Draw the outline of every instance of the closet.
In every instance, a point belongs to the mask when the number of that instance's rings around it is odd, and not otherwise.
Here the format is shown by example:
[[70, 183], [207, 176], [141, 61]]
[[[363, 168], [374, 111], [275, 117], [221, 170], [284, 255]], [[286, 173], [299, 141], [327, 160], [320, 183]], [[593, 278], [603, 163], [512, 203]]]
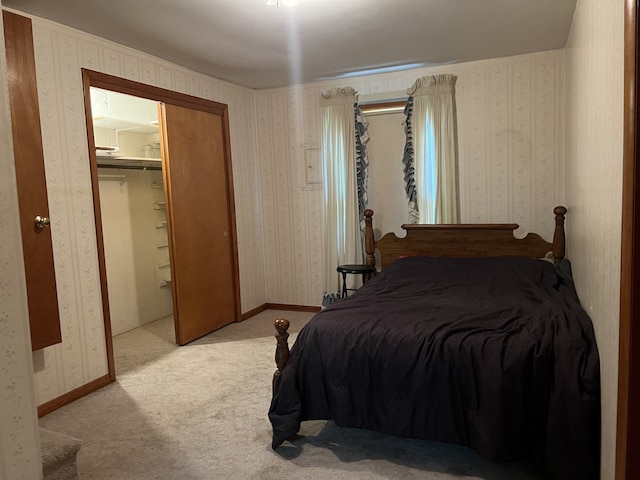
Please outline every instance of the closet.
[[91, 87], [91, 103], [98, 176], [112, 333], [116, 335], [173, 314], [170, 264], [168, 246], [166, 211], [162, 174], [158, 120], [158, 102], [116, 92]]
[[[82, 69], [96, 224], [96, 234], [106, 332], [119, 333], [173, 313], [176, 344], [184, 345], [225, 325], [241, 319], [237, 235], [235, 217], [228, 106], [223, 104], [89, 70]], [[110, 380], [116, 379], [111, 336], [106, 335]]]

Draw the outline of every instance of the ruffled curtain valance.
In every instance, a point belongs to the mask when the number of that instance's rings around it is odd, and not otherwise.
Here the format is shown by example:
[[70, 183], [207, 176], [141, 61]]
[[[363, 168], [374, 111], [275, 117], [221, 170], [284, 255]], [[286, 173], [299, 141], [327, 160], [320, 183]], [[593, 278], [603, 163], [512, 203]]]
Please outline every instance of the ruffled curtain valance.
[[439, 75], [426, 76], [417, 79], [412, 86], [407, 89], [407, 94], [412, 97], [433, 94], [454, 94], [457, 77], [451, 74], [441, 74]]
[[354, 105], [357, 101], [357, 91], [351, 87], [337, 87], [330, 89], [321, 90], [321, 107], [341, 105]]

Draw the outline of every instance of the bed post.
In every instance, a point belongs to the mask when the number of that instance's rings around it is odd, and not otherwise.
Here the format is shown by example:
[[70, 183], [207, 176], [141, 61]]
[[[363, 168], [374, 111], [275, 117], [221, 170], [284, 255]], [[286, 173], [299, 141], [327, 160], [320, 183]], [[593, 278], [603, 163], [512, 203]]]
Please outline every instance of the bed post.
[[365, 261], [366, 265], [370, 265], [375, 266], [376, 263], [375, 258], [375, 247], [374, 234], [372, 224], [372, 218], [374, 214], [373, 210], [369, 209], [364, 210], [365, 222], [365, 250], [366, 256]]
[[275, 319], [274, 325], [277, 332], [275, 336], [277, 340], [277, 345], [275, 355], [275, 360], [277, 367], [273, 377], [272, 390], [275, 393], [276, 382], [287, 363], [290, 355], [290, 352], [288, 344], [288, 339], [289, 335], [287, 331], [290, 325], [289, 321], [282, 318]]
[[557, 206], [554, 208], [555, 220], [555, 224], [556, 224], [554, 232], [552, 251], [555, 263], [559, 263], [565, 256], [565, 229], [564, 231], [565, 216], [568, 210], [563, 206]]

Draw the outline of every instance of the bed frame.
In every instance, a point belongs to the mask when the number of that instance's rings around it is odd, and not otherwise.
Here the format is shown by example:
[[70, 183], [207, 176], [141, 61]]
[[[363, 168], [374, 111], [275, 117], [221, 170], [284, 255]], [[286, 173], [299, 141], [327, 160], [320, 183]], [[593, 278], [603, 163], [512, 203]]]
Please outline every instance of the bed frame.
[[[514, 230], [518, 228], [518, 224], [438, 224], [434, 225], [414, 224], [405, 224], [401, 226], [406, 232], [406, 237], [399, 238], [393, 233], [388, 233], [375, 242], [373, 230], [373, 211], [369, 209], [365, 210], [365, 240], [366, 264], [376, 266], [375, 249], [381, 252], [381, 269], [403, 256], [459, 257], [463, 258], [486, 257], [508, 257], [512, 256], [542, 258], [552, 251], [554, 263], [558, 263], [565, 257], [565, 231], [564, 226], [567, 209], [562, 206], [556, 206], [553, 211], [555, 215], [555, 228], [552, 243], [546, 242], [538, 234], [530, 233], [521, 239], [514, 237]], [[273, 387], [288, 361], [290, 353], [288, 342], [290, 321], [279, 318], [274, 321], [277, 343], [275, 357], [277, 368], [273, 380]]]

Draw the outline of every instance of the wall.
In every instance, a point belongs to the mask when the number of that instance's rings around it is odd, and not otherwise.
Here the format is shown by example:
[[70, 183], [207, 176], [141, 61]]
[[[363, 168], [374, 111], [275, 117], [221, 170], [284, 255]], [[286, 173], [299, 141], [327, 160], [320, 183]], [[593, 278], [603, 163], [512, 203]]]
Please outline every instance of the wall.
[[162, 186], [162, 172], [149, 170], [99, 169], [99, 187], [104, 240], [112, 334], [116, 335], [173, 314], [173, 307], [170, 283], [165, 283], [170, 276], [165, 209], [155, 202], [164, 202], [164, 192]]
[[321, 135], [320, 92], [326, 87], [351, 85], [363, 96], [405, 90], [420, 76], [441, 73], [458, 75], [456, 99], [458, 112], [462, 222], [518, 222], [523, 232], [537, 231], [550, 240], [553, 229], [553, 206], [564, 203], [564, 50], [557, 50], [513, 57], [353, 78], [257, 92], [258, 146], [260, 157], [264, 246], [269, 254], [266, 258], [267, 299], [271, 302], [310, 305], [319, 305], [322, 293], [321, 212], [321, 188], [305, 183], [304, 146], [319, 144]]
[[242, 311], [246, 312], [266, 302], [264, 289], [263, 248], [260, 233], [260, 190], [256, 151], [256, 139], [253, 91], [228, 84], [124, 47], [39, 18], [33, 18], [33, 27], [45, 161], [61, 320], [63, 343], [40, 351], [35, 357], [36, 369], [35, 376], [37, 400], [39, 404], [58, 397], [107, 373], [105, 344], [97, 260], [97, 254], [81, 74], [82, 67], [228, 104], [229, 110], [239, 254]]
[[0, 79], [0, 105], [0, 286], [0, 351], [2, 355], [0, 366], [0, 449], [0, 478], [7, 480], [29, 480], [42, 478], [42, 471], [33, 380], [33, 371], [21, 237], [19, 224], [17, 194], [8, 96], [3, 25], [0, 21]]
[[578, 292], [582, 302], [593, 320], [600, 353], [602, 378], [602, 480], [613, 479], [614, 474], [617, 395], [621, 232], [623, 132], [623, 75], [624, 55], [623, 40], [624, 2], [613, 0], [578, 0], [566, 51], [567, 63], [566, 70], [567, 84], [566, 131], [566, 185], [569, 216], [568, 254], [571, 259]]

